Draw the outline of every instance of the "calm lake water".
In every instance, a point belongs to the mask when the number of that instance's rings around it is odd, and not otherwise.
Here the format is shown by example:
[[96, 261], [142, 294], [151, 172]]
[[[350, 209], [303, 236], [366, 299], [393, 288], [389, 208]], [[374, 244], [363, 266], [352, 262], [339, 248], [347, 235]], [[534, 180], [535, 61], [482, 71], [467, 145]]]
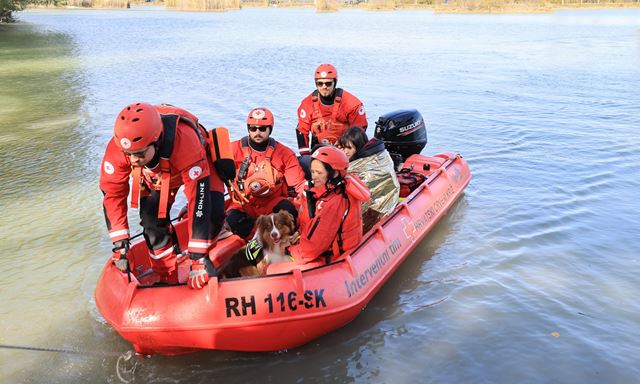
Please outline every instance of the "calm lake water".
[[118, 110], [132, 101], [167, 102], [193, 110], [207, 127], [228, 126], [236, 138], [243, 134], [245, 114], [254, 106], [268, 106], [276, 116], [275, 138], [295, 148], [295, 111], [301, 99], [313, 89], [312, 72], [319, 62], [334, 62], [340, 73], [339, 84], [364, 100], [371, 127], [379, 115], [401, 108], [418, 108], [428, 122], [429, 143], [423, 154], [457, 150], [468, 160], [474, 177], [464, 195], [352, 324], [298, 349], [273, 353], [204, 352], [172, 358], [156, 356], [138, 363], [133, 378], [142, 383], [348, 382], [369, 383], [636, 383], [640, 374], [640, 91], [640, 10], [558, 12], [546, 15], [437, 15], [426, 11], [371, 13], [359, 10], [317, 15], [313, 10], [253, 9], [223, 13], [185, 13], [143, 8], [117, 11], [31, 11], [18, 14], [22, 23], [0, 26], [0, 266], [4, 272], [0, 289], [0, 344], [84, 351], [76, 354], [0, 349], [0, 383], [120, 383], [115, 361], [131, 347], [106, 324], [94, 306], [93, 290], [111, 246], [105, 229], [97, 180], [100, 160]]

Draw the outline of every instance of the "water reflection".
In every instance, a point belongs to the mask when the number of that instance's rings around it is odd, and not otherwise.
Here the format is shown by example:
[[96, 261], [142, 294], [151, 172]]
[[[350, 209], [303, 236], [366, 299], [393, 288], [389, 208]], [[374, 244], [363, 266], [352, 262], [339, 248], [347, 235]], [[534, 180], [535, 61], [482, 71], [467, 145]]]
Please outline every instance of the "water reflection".
[[[0, 105], [0, 186], [0, 202], [1, 206], [0, 225], [3, 240], [0, 244], [0, 268], [3, 272], [3, 286], [12, 288], [0, 290], [2, 334], [2, 343], [41, 346], [66, 346], [70, 341], [88, 337], [85, 330], [72, 331], [71, 336], [58, 331], [80, 322], [87, 324], [86, 298], [78, 295], [85, 271], [86, 250], [91, 247], [92, 240], [86, 237], [87, 208], [95, 206], [91, 190], [86, 188], [86, 170], [82, 161], [87, 155], [82, 125], [86, 123], [82, 109], [84, 84], [72, 38], [68, 34], [48, 32], [30, 24], [0, 25], [0, 97], [3, 101]], [[0, 350], [4, 376], [21, 382], [36, 367], [57, 368], [64, 371], [65, 356], [58, 354]]]

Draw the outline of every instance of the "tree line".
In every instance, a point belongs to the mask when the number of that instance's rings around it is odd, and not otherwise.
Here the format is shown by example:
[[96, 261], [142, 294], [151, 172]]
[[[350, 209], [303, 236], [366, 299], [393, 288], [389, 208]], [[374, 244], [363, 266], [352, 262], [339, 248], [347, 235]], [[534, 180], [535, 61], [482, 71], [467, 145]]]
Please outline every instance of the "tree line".
[[15, 20], [12, 17], [13, 12], [22, 10], [31, 4], [36, 5], [57, 5], [61, 0], [0, 0], [0, 23], [11, 22]]

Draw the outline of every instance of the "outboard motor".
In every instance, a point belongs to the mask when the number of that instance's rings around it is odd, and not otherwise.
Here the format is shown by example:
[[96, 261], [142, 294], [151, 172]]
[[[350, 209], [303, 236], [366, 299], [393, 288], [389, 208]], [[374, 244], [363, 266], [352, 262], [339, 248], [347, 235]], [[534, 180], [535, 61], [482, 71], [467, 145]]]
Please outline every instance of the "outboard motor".
[[401, 110], [388, 113], [380, 117], [376, 123], [374, 136], [383, 141], [393, 160], [395, 168], [399, 169], [400, 164], [413, 154], [419, 154], [427, 143], [427, 134], [425, 124], [422, 115], [415, 109]]

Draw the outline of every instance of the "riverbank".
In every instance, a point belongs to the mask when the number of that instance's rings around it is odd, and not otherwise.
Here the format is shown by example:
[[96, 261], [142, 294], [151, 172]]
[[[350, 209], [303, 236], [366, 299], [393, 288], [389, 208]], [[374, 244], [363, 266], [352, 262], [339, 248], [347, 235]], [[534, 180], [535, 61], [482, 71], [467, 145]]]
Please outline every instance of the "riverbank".
[[[528, 3], [502, 3], [499, 1], [481, 1], [467, 1], [461, 4], [452, 3], [436, 5], [431, 8], [437, 13], [483, 14], [496, 14], [507, 13], [511, 14], [520, 13], [524, 14], [531, 13], [550, 13], [563, 10], [611, 9], [630, 8], [640, 8], [640, 3], [636, 2], [632, 2], [584, 3], [566, 4], [548, 3], [538, 3], [534, 2]], [[401, 9], [415, 9], [409, 6], [400, 8]]]
[[[541, 1], [518, 2], [494, 0], [476, 0], [446, 1], [438, 2], [404, 1], [370, 0], [369, 2], [349, 3], [342, 3], [332, 2], [330, 9], [318, 9], [319, 12], [336, 11], [343, 9], [360, 9], [372, 11], [417, 10], [429, 10], [439, 13], [482, 14], [518, 13], [549, 13], [561, 10], [640, 8], [640, 1], [616, 1], [610, 2], [566, 1], [558, 0], [549, 2]], [[120, 0], [73, 0], [68, 5], [60, 7], [36, 5], [32, 8], [76, 8], [103, 9], [124, 8], [128, 5], [138, 7], [158, 7], [166, 6], [168, 10], [175, 6], [175, 0], [148, 2], [128, 2]], [[312, 2], [298, 1], [272, 1], [241, 1], [224, 10], [237, 10], [243, 8], [317, 8]], [[191, 8], [188, 10], [199, 10], [206, 11], [221, 10], [220, 8], [212, 9], [199, 9]]]
[[[534, 1], [522, 2], [491, 0], [434, 1], [430, 0], [399, 1], [371, 0], [367, 2], [342, 3], [336, 10], [343, 9], [360, 9], [372, 11], [417, 10], [431, 10], [437, 13], [548, 13], [560, 10], [640, 8], [640, 1], [615, 1], [601, 2], [597, 0], [591, 1], [584, 0], [580, 1], [565, 1], [561, 0], [551, 1]], [[314, 3], [307, 2], [285, 1], [242, 1], [240, 6], [250, 8], [263, 8], [267, 7], [282, 8], [315, 8]]]

